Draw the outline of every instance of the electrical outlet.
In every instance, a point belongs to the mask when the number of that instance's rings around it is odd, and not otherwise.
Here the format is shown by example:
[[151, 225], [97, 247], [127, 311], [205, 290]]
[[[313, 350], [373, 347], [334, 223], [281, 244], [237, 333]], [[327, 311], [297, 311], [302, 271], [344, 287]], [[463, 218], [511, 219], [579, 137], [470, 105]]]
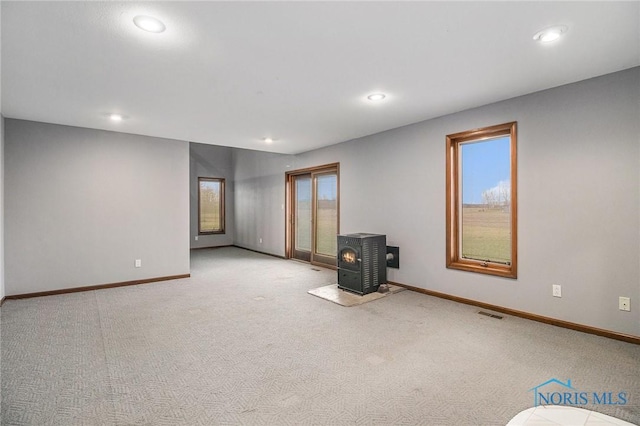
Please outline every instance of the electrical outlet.
[[263, 243], [263, 239], [261, 238], [259, 238], [259, 243], [262, 244]]
[[630, 311], [630, 298], [628, 297], [619, 297], [619, 310], [626, 311]]
[[141, 266], [141, 259], [136, 259], [135, 262], [135, 266], [136, 268], [140, 268]]
[[552, 285], [552, 295], [555, 297], [562, 297], [561, 289], [561, 285]]
[[198, 238], [200, 237], [196, 236], [195, 237], [195, 241], [198, 241]]

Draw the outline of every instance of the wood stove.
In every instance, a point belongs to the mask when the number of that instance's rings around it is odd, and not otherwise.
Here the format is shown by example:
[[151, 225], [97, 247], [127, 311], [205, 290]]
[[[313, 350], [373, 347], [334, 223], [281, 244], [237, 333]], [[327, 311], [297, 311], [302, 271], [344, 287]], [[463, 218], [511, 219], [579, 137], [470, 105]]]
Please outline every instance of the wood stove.
[[378, 291], [379, 285], [387, 282], [386, 271], [386, 235], [363, 233], [352, 234], [338, 235], [337, 245], [338, 251], [338, 288], [363, 295]]

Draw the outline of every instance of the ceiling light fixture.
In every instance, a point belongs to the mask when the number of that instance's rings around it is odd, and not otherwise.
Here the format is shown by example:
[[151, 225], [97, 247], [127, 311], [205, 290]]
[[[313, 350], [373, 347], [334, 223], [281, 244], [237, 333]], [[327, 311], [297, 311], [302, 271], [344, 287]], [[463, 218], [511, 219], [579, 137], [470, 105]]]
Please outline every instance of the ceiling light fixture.
[[550, 27], [536, 33], [533, 37], [533, 39], [542, 43], [547, 43], [555, 41], [559, 39], [562, 35], [568, 31], [568, 27], [563, 25], [556, 26]]
[[162, 22], [156, 18], [149, 16], [139, 15], [133, 18], [134, 24], [139, 28], [145, 31], [155, 33], [159, 33], [164, 32], [166, 28], [163, 22]]
[[113, 121], [117, 122], [122, 121], [124, 117], [120, 114], [114, 113], [110, 114], [109, 113], [109, 118]]
[[382, 93], [375, 93], [367, 96], [367, 99], [371, 101], [380, 101], [386, 98], [386, 95]]
[[268, 144], [272, 143], [274, 141], [273, 139], [269, 137], [265, 137], [264, 139], [263, 137], [263, 141]]

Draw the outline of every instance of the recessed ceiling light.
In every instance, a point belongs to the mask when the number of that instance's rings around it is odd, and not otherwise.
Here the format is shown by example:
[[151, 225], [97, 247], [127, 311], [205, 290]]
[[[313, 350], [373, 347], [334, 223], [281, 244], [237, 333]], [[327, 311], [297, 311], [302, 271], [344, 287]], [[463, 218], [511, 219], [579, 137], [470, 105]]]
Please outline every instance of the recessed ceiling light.
[[556, 26], [550, 27], [536, 33], [533, 37], [534, 40], [544, 43], [552, 42], [558, 40], [562, 35], [568, 31], [568, 27], [563, 25]]
[[156, 18], [149, 16], [139, 15], [133, 18], [134, 24], [139, 28], [145, 31], [156, 33], [162, 33], [166, 28], [163, 22], [162, 22]]
[[375, 93], [367, 96], [367, 99], [371, 101], [380, 101], [386, 98], [386, 95], [382, 93]]
[[109, 118], [113, 121], [114, 121], [118, 122], [123, 120], [124, 117], [120, 114], [114, 113], [110, 114], [109, 113]]
[[263, 141], [268, 144], [272, 143], [275, 140], [269, 137], [265, 137], [264, 139], [263, 137]]

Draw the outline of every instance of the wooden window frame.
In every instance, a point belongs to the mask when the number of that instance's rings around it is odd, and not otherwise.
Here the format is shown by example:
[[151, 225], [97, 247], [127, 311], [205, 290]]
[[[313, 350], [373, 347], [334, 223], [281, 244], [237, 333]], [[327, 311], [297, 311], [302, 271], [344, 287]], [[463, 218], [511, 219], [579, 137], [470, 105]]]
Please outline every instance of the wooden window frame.
[[[446, 268], [455, 269], [517, 279], [517, 122], [511, 122], [448, 135], [446, 135]], [[465, 259], [461, 258], [459, 219], [460, 211], [460, 184], [459, 180], [460, 172], [460, 145], [465, 142], [486, 140], [503, 136], [510, 136], [510, 171], [511, 201], [510, 205], [511, 221], [511, 261], [509, 265]]]
[[[225, 234], [225, 211], [226, 207], [225, 192], [225, 178], [198, 177], [198, 235], [204, 235]], [[202, 231], [201, 210], [201, 195], [200, 184], [202, 181], [209, 182], [220, 182], [220, 221], [221, 229], [212, 231]]]

